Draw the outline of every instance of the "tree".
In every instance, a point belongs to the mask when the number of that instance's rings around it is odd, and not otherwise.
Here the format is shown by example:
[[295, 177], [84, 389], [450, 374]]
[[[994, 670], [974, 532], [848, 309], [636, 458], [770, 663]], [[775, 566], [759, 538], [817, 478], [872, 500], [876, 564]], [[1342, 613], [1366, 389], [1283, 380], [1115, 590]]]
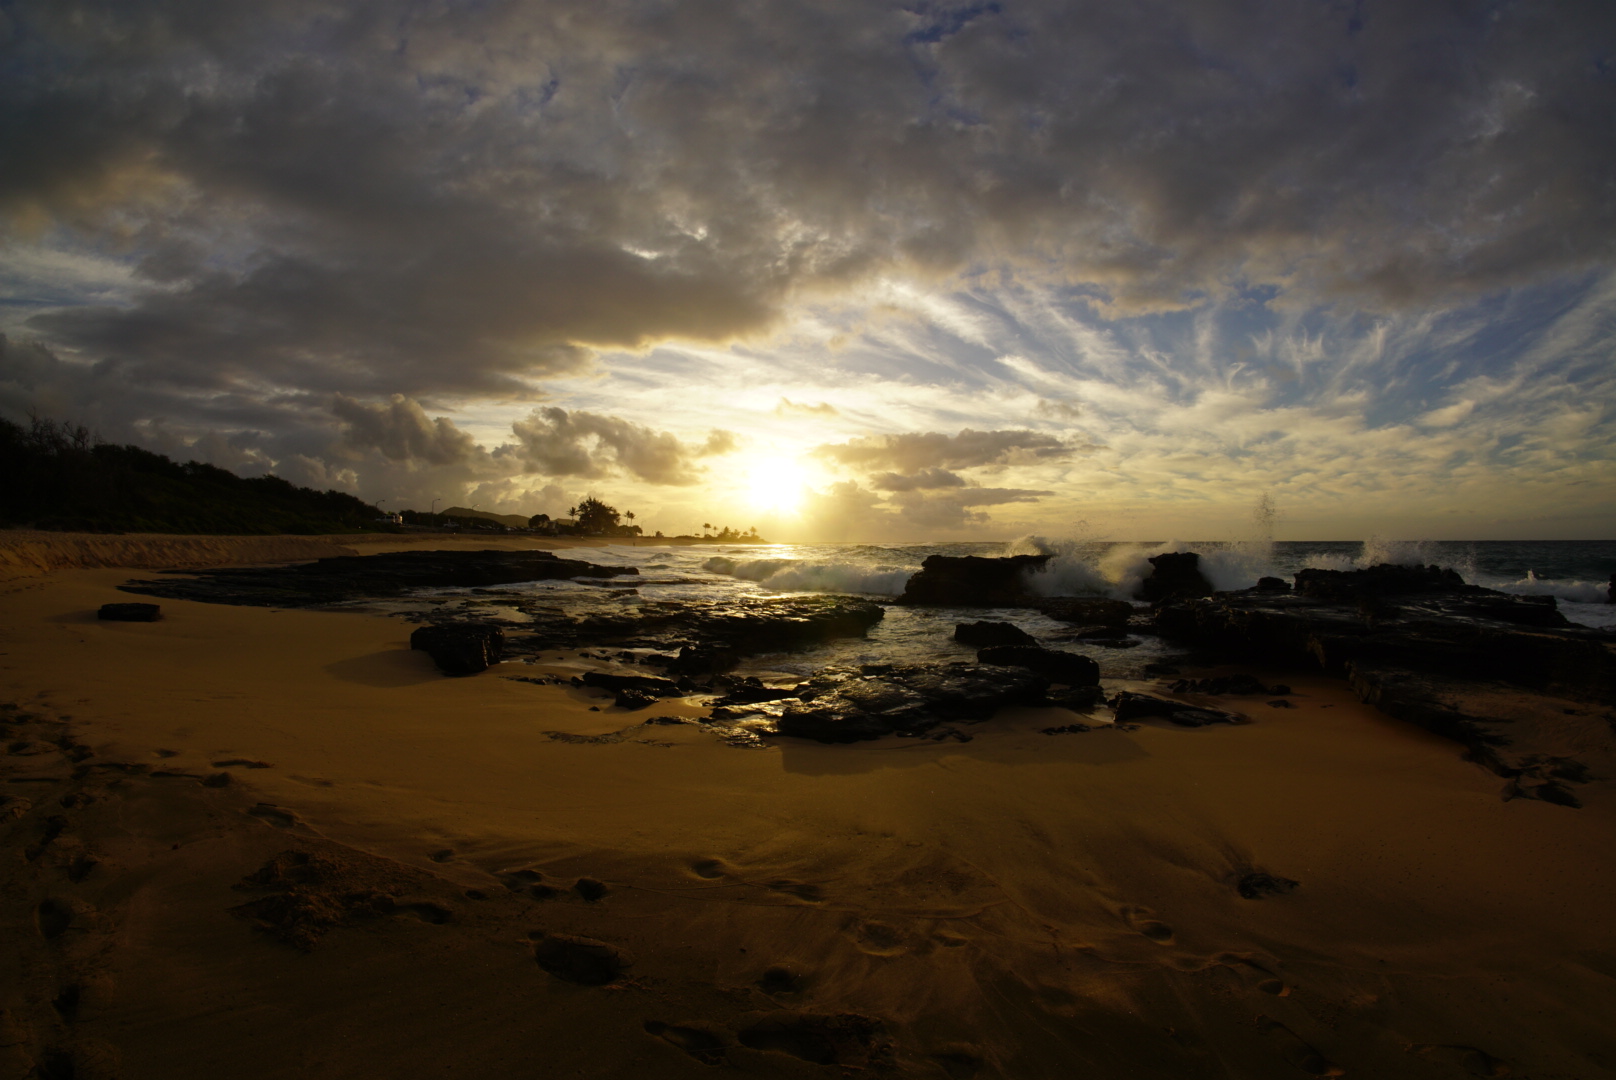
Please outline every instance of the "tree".
[[528, 524], [529, 529], [538, 529], [549, 525], [551, 519], [547, 514], [539, 513], [530, 517]]
[[586, 535], [608, 535], [618, 528], [621, 515], [617, 509], [592, 496], [588, 496], [576, 507], [578, 529]]

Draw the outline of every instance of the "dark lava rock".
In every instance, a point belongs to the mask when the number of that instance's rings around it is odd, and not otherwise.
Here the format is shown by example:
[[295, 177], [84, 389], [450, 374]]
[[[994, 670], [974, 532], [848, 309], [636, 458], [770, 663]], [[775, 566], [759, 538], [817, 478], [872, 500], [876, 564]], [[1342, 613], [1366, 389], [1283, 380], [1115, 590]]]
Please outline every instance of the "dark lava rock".
[[1072, 733], [1085, 733], [1094, 729], [1089, 725], [1078, 723], [1040, 729], [1041, 733], [1048, 735], [1052, 735]]
[[1282, 593], [1290, 591], [1292, 587], [1290, 583], [1280, 578], [1266, 576], [1259, 579], [1256, 585], [1245, 591], [1257, 593]]
[[301, 607], [351, 600], [395, 597], [420, 588], [483, 587], [555, 579], [637, 575], [637, 568], [601, 566], [540, 551], [522, 552], [488, 550], [473, 552], [447, 551], [413, 551], [361, 556], [339, 556], [299, 565], [252, 568], [222, 568], [185, 571], [195, 579], [148, 580], [121, 586], [124, 591], [172, 598], [258, 606]]
[[1616, 745], [1611, 727], [1579, 702], [1616, 703], [1616, 633], [1564, 624], [1550, 597], [1518, 597], [1464, 584], [1453, 572], [1433, 568], [1379, 567], [1357, 573], [1304, 571], [1293, 594], [1231, 593], [1167, 603], [1157, 611], [1156, 626], [1161, 635], [1255, 664], [1311, 668], [1347, 678], [1359, 698], [1384, 712], [1461, 743], [1467, 758], [1512, 781], [1505, 797], [1573, 798], [1547, 762], [1577, 759], [1604, 775], [1616, 767]]
[[1145, 718], [1162, 718], [1178, 726], [1200, 727], [1215, 723], [1244, 724], [1247, 720], [1239, 715], [1195, 706], [1147, 695], [1123, 691], [1114, 698], [1115, 720], [1118, 725]]
[[978, 651], [978, 663], [1026, 668], [1052, 681], [1073, 686], [1093, 686], [1099, 683], [1099, 664], [1090, 658], [1079, 654], [1033, 646], [1020, 646], [1007, 645], [986, 648]]
[[682, 689], [672, 680], [648, 676], [624, 675], [604, 672], [590, 671], [583, 674], [581, 678], [582, 685], [618, 693], [625, 690], [638, 691], [654, 698], [682, 696]]
[[1390, 564], [1381, 564], [1362, 570], [1344, 571], [1310, 568], [1299, 571], [1295, 577], [1297, 595], [1325, 601], [1353, 602], [1369, 597], [1386, 597], [1425, 593], [1455, 592], [1466, 588], [1466, 583], [1456, 571], [1435, 566], [1406, 566]]
[[1001, 558], [931, 555], [924, 560], [921, 570], [910, 577], [898, 602], [902, 604], [979, 607], [1031, 606], [1039, 599], [1029, 590], [1028, 576], [1045, 568], [1050, 555], [1020, 555]]
[[722, 678], [713, 680], [712, 684], [715, 688], [725, 690], [723, 696], [711, 702], [718, 707], [741, 706], [796, 697], [797, 692], [796, 688], [777, 688], [765, 686], [755, 677], [726, 680]]
[[953, 637], [955, 641], [963, 645], [977, 647], [1008, 645], [1034, 645], [1036, 639], [1013, 624], [996, 621], [977, 621], [979, 622], [957, 624]]
[[620, 977], [633, 962], [625, 953], [608, 943], [585, 937], [563, 934], [545, 934], [534, 946], [535, 958], [541, 968], [553, 975], [569, 982], [597, 986], [609, 984]]
[[666, 665], [669, 670], [684, 676], [698, 676], [725, 672], [734, 668], [742, 658], [742, 652], [727, 642], [715, 641], [701, 644], [683, 646], [670, 664]]
[[1281, 695], [1290, 693], [1290, 689], [1282, 685], [1268, 686], [1248, 673], [1196, 680], [1190, 679], [1181, 679], [1172, 684], [1171, 689], [1174, 693], [1194, 693], [1217, 696], [1228, 695]]
[[477, 624], [442, 624], [418, 627], [410, 636], [411, 649], [426, 651], [446, 675], [467, 675], [480, 673], [501, 659], [506, 638], [499, 627]]
[[1246, 899], [1261, 899], [1271, 896], [1288, 894], [1299, 887], [1299, 882], [1260, 871], [1250, 871], [1241, 877], [1236, 886], [1240, 896]]
[[624, 688], [615, 692], [614, 705], [618, 707], [630, 710], [645, 708], [660, 701], [658, 696], [643, 690], [631, 688]]
[[1104, 690], [1096, 685], [1090, 686], [1069, 688], [1063, 691], [1052, 691], [1047, 694], [1046, 699], [1047, 704], [1080, 712], [1094, 708], [1104, 701]]
[[845, 668], [828, 668], [797, 688], [800, 702], [782, 709], [775, 723], [776, 734], [836, 743], [875, 739], [891, 734], [920, 735], [945, 722], [989, 719], [1001, 706], [1041, 704], [1050, 683], [1036, 674], [1008, 668], [957, 663], [945, 665], [895, 665], [883, 674], [867, 675]]
[[1085, 626], [1095, 625], [1117, 628], [1125, 627], [1136, 609], [1129, 602], [1119, 600], [1090, 598], [1060, 598], [1040, 601], [1035, 605], [1040, 612], [1058, 621]]
[[115, 621], [148, 622], [158, 621], [161, 617], [159, 605], [146, 603], [109, 603], [101, 606], [98, 612], [98, 618], [102, 620]]
[[1199, 554], [1192, 552], [1179, 553], [1165, 553], [1148, 559], [1153, 568], [1153, 573], [1142, 582], [1140, 596], [1153, 604], [1174, 598], [1208, 596], [1215, 591], [1199, 569]]

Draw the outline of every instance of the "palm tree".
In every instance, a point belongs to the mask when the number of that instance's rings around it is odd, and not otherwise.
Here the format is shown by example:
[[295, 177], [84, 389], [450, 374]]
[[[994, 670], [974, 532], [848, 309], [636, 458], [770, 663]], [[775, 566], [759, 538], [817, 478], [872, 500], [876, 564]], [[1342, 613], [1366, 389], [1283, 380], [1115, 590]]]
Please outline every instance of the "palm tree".
[[635, 513], [631, 511], [626, 511], [624, 515], [627, 519], [631, 525], [636, 517]]

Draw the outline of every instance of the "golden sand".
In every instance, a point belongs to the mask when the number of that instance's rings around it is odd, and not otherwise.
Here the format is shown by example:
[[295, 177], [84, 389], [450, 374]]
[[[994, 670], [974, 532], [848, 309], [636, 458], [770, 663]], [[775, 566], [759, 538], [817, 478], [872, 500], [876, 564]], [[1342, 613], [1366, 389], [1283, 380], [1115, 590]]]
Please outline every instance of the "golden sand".
[[[1580, 788], [1586, 809], [1499, 799], [1499, 779], [1459, 759], [1456, 746], [1367, 709], [1338, 681], [1257, 671], [1295, 686], [1293, 710], [1222, 698], [1257, 721], [1244, 727], [1042, 734], [1071, 713], [1030, 709], [1002, 713], [963, 744], [892, 739], [844, 747], [777, 739], [775, 750], [735, 750], [693, 726], [636, 726], [649, 714], [698, 715], [695, 700], [628, 714], [588, 691], [503, 677], [578, 670], [576, 656], [451, 680], [407, 646], [409, 623], [377, 616], [163, 601], [157, 624], [99, 623], [97, 606], [122, 599], [123, 569], [55, 569], [0, 585], [0, 702], [13, 702], [3, 774], [5, 943], [0, 946], [0, 1074], [90, 1077], [609, 1077], [886, 1075], [942, 1078], [1593, 1077], [1616, 1075], [1616, 818], [1607, 781]], [[266, 894], [237, 884], [286, 851], [323, 870], [306, 892], [347, 920], [297, 947], [231, 910]], [[265, 560], [275, 542], [302, 559], [333, 539], [113, 538], [139, 553], [73, 557]], [[539, 967], [534, 943], [549, 933], [607, 942], [629, 966], [604, 986], [572, 983]], [[1252, 869], [1300, 882], [1290, 894], [1245, 900], [1234, 883]], [[583, 878], [608, 890], [591, 901], [572, 887]], [[392, 896], [367, 916], [353, 896]]]

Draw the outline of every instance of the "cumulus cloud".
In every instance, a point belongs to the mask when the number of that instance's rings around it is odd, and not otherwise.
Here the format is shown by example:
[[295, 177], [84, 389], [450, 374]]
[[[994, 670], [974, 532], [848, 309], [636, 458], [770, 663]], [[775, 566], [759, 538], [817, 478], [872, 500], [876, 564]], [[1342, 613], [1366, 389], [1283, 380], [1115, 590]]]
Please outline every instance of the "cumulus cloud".
[[331, 411], [343, 424], [343, 439], [351, 447], [376, 449], [392, 460], [415, 461], [436, 465], [457, 463], [470, 457], [476, 449], [475, 441], [446, 417], [429, 419], [419, 403], [395, 394], [388, 403], [369, 405], [339, 394], [332, 400]]
[[882, 473], [871, 477], [870, 482], [875, 488], [895, 492], [907, 492], [911, 491], [966, 486], [966, 481], [957, 474], [938, 468], [928, 468], [909, 475], [890, 472]]
[[912, 475], [928, 469], [957, 469], [996, 465], [1025, 463], [1068, 457], [1075, 449], [1052, 435], [1026, 430], [977, 431], [967, 428], [952, 436], [935, 432], [890, 434], [852, 439], [845, 443], [820, 445], [814, 452], [820, 458], [847, 467], [866, 470], [885, 469]]
[[500, 454], [517, 458], [529, 471], [557, 477], [597, 478], [623, 474], [658, 485], [687, 485], [698, 482], [700, 471], [695, 459], [706, 454], [725, 452], [733, 446], [733, 436], [726, 432], [714, 432], [703, 446], [690, 446], [669, 433], [610, 416], [551, 407], [537, 410], [512, 425], [516, 443], [502, 448]]

